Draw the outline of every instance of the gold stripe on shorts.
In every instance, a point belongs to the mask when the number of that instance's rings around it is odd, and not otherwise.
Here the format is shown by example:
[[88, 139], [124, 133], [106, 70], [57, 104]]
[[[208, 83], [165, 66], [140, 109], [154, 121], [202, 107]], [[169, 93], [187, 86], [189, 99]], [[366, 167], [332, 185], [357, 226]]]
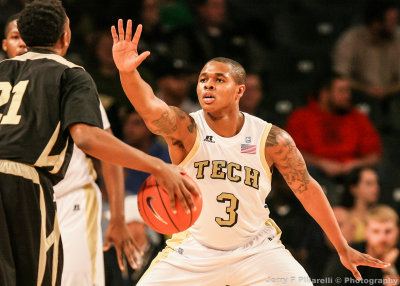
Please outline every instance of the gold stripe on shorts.
[[27, 165], [22, 163], [6, 160], [0, 160], [0, 172], [6, 174], [10, 174], [16, 176], [22, 177], [26, 179], [28, 179], [32, 181], [36, 184], [40, 184], [39, 176], [35, 168], [29, 165]]
[[86, 219], [86, 232], [89, 251], [91, 259], [92, 271], [92, 281], [95, 281], [96, 273], [96, 256], [100, 254], [97, 253], [98, 235], [97, 237], [98, 229], [98, 209], [99, 207], [95, 189], [91, 183], [89, 183], [83, 187], [85, 193], [86, 203], [85, 209]]

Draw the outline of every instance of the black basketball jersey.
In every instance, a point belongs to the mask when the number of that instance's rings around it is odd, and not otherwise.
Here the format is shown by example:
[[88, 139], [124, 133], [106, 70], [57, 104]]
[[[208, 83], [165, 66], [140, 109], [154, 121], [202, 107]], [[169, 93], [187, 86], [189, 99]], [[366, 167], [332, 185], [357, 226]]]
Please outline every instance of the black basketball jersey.
[[68, 126], [75, 123], [84, 123], [102, 128], [102, 122], [99, 107], [99, 99], [94, 82], [88, 73], [82, 68], [68, 61], [62, 57], [44, 50], [33, 50], [20, 56], [0, 62], [0, 159], [4, 159], [28, 164], [43, 169], [50, 176], [54, 183], [60, 180], [64, 175], [71, 156], [73, 145], [69, 133]]

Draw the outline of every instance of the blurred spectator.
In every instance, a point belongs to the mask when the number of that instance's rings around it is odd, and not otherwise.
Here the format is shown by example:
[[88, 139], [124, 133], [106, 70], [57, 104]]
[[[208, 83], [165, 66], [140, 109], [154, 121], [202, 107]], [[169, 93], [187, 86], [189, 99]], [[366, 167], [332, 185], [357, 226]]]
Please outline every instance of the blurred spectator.
[[375, 97], [382, 97], [392, 92], [400, 90], [400, 36], [395, 32], [398, 24], [398, 12], [397, 3], [385, 0], [383, 1], [371, 0], [366, 8], [365, 17], [365, 24], [351, 28], [342, 35], [337, 42], [334, 54], [334, 67], [337, 72], [351, 79], [351, 86]]
[[[334, 255], [336, 258], [337, 254], [333, 246], [321, 229], [315, 222], [308, 224], [307, 230], [304, 235], [302, 248], [303, 264], [307, 272], [311, 278], [321, 278], [327, 262], [330, 256]], [[348, 243], [352, 243], [353, 241], [355, 230], [355, 226], [351, 220], [349, 211], [345, 208], [340, 206], [337, 206], [332, 208], [337, 221], [345, 239]]]
[[356, 228], [353, 242], [360, 242], [365, 241], [365, 235], [366, 215], [369, 209], [378, 202], [380, 189], [377, 172], [370, 167], [364, 167], [362, 168], [358, 168], [352, 171], [346, 179], [345, 188], [340, 205], [349, 209], [350, 219]]
[[239, 108], [240, 110], [249, 114], [254, 115], [263, 119], [266, 120], [266, 115], [264, 110], [261, 105], [264, 96], [262, 82], [260, 76], [257, 74], [247, 74], [245, 84], [246, 89], [243, 96], [239, 102]]
[[119, 79], [119, 74], [112, 57], [112, 47], [113, 41], [109, 30], [104, 30], [94, 33], [89, 40], [89, 45], [93, 52], [94, 59], [90, 60], [90, 64], [88, 64], [88, 70], [92, 76], [96, 84], [100, 99], [107, 112], [112, 129], [116, 137], [122, 138], [122, 121], [127, 109], [131, 106], [125, 95]]
[[[137, 245], [145, 255], [141, 256], [137, 256], [141, 258], [141, 265], [139, 265], [137, 269], [132, 269], [124, 257], [124, 269], [122, 272], [119, 268], [116, 253], [114, 246], [104, 253], [105, 275], [105, 286], [127, 286], [136, 285], [142, 275], [148, 267], [152, 260], [163, 247], [164, 245], [162, 236], [147, 227], [139, 213], [137, 203], [137, 195], [132, 195], [125, 198], [125, 220]], [[106, 211], [105, 216], [108, 220], [110, 217], [110, 213]]]
[[[390, 267], [381, 269], [362, 266], [357, 267], [363, 279], [362, 281], [357, 281], [353, 278], [352, 273], [342, 266], [338, 256], [336, 255], [329, 260], [323, 277], [341, 277], [343, 282], [347, 279], [348, 283], [343, 283], [343, 285], [373, 285], [395, 286], [399, 285], [400, 278], [398, 270], [400, 269], [400, 261], [398, 245], [399, 241], [399, 219], [397, 213], [391, 208], [385, 205], [379, 205], [370, 209], [367, 213], [367, 223], [365, 232], [366, 242], [363, 243], [353, 244], [354, 248], [360, 251], [368, 254], [383, 261], [391, 263]], [[386, 283], [383, 282], [385, 278]]]
[[390, 0], [370, 0], [365, 11], [365, 24], [351, 28], [340, 37], [335, 48], [333, 57], [335, 70], [345, 76], [351, 79], [351, 86], [359, 93], [360, 103], [367, 106], [371, 113], [371, 117], [376, 123], [378, 128], [386, 132], [393, 132], [400, 131], [400, 117], [398, 111], [400, 107], [400, 36], [397, 32], [398, 18], [399, 11], [398, 7], [398, 3]]
[[[137, 112], [132, 107], [127, 115], [125, 121], [123, 128], [124, 141], [128, 144], [146, 153], [159, 158], [166, 162], [171, 163], [167, 147], [157, 140], [155, 135], [149, 131], [143, 120]], [[142, 172], [136, 170], [126, 169], [125, 172], [125, 186], [127, 194], [137, 194], [143, 182], [150, 174]]]
[[185, 25], [189, 25], [193, 23], [193, 16], [188, 5], [188, 1], [182, 0], [165, 0], [161, 2], [160, 12], [160, 16], [162, 24], [171, 29], [179, 27]]
[[170, 33], [170, 29], [166, 26], [162, 24], [160, 18], [161, 0], [140, 0], [142, 8], [139, 13], [139, 20], [132, 19], [138, 24], [142, 24], [143, 28], [138, 48], [139, 52], [150, 51], [151, 55], [145, 60], [141, 66], [141, 74], [144, 69], [147, 74], [146, 80], [149, 80], [151, 84], [156, 82], [156, 72], [164, 62], [165, 59], [170, 58], [170, 53], [169, 40], [171, 36]]
[[157, 84], [156, 95], [159, 97], [169, 105], [178, 107], [188, 113], [196, 111], [202, 108], [200, 106], [196, 101], [196, 103], [190, 99], [191, 75], [193, 71], [184, 61], [177, 59], [173, 60], [165, 60], [163, 64], [158, 69], [158, 79]]
[[299, 109], [290, 115], [287, 126], [287, 130], [293, 138], [304, 157], [311, 173], [328, 191], [328, 197], [332, 204], [336, 203], [338, 192], [336, 185], [342, 181], [344, 176], [356, 168], [366, 166], [376, 166], [380, 161], [382, 151], [380, 136], [370, 121], [368, 117], [354, 108], [351, 103], [351, 93], [349, 81], [336, 74], [331, 74], [321, 81], [315, 101], [311, 100], [307, 106]]
[[238, 61], [245, 67], [248, 72], [259, 72], [264, 68], [265, 58], [265, 53], [262, 47], [249, 33], [249, 31], [243, 31], [238, 27], [229, 22], [229, 19], [226, 0], [196, 0], [195, 5], [196, 17], [194, 25], [183, 28], [175, 32], [171, 44], [171, 50], [173, 57], [185, 60], [191, 63], [200, 71], [205, 62], [212, 58], [220, 56], [231, 58]]
[[2, 48], [5, 53], [6, 53], [8, 58], [12, 58], [18, 55], [20, 55], [26, 52], [27, 48], [25, 43], [22, 39], [20, 35], [19, 31], [17, 27], [17, 19], [19, 15], [18, 14], [14, 14], [7, 19], [4, 32], [5, 37], [2, 41]]

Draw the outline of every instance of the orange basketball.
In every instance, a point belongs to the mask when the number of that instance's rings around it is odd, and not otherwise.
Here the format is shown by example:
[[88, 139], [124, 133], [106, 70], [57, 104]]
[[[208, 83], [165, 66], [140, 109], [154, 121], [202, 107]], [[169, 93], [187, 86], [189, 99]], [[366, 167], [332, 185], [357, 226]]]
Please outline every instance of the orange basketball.
[[[176, 208], [177, 212], [174, 214], [171, 207], [168, 195], [165, 189], [158, 184], [154, 176], [150, 175], [141, 186], [138, 195], [138, 208], [141, 215], [145, 222], [155, 231], [164, 234], [171, 234], [183, 231], [193, 225], [199, 216], [202, 208], [202, 196], [193, 196], [196, 207], [196, 211], [190, 210], [189, 214], [186, 213], [179, 200], [176, 197]], [[192, 181], [197, 188], [198, 192], [200, 193], [198, 186], [190, 176], [184, 174], [184, 176]]]

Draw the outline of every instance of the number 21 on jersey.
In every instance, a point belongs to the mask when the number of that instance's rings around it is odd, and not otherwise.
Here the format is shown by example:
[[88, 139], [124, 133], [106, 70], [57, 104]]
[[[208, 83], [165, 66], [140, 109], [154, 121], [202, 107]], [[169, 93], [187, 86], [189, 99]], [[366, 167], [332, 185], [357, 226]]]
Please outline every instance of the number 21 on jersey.
[[[19, 124], [22, 116], [17, 114], [19, 110], [22, 100], [24, 94], [28, 84], [30, 80], [24, 80], [26, 81], [21, 81], [13, 87], [12, 87], [11, 83], [7, 82], [0, 82], [0, 107], [6, 104], [11, 100], [11, 101], [7, 114], [4, 115], [0, 112], [0, 125], [8, 124], [15, 125]], [[13, 94], [12, 99], [11, 96], [12, 92]]]

